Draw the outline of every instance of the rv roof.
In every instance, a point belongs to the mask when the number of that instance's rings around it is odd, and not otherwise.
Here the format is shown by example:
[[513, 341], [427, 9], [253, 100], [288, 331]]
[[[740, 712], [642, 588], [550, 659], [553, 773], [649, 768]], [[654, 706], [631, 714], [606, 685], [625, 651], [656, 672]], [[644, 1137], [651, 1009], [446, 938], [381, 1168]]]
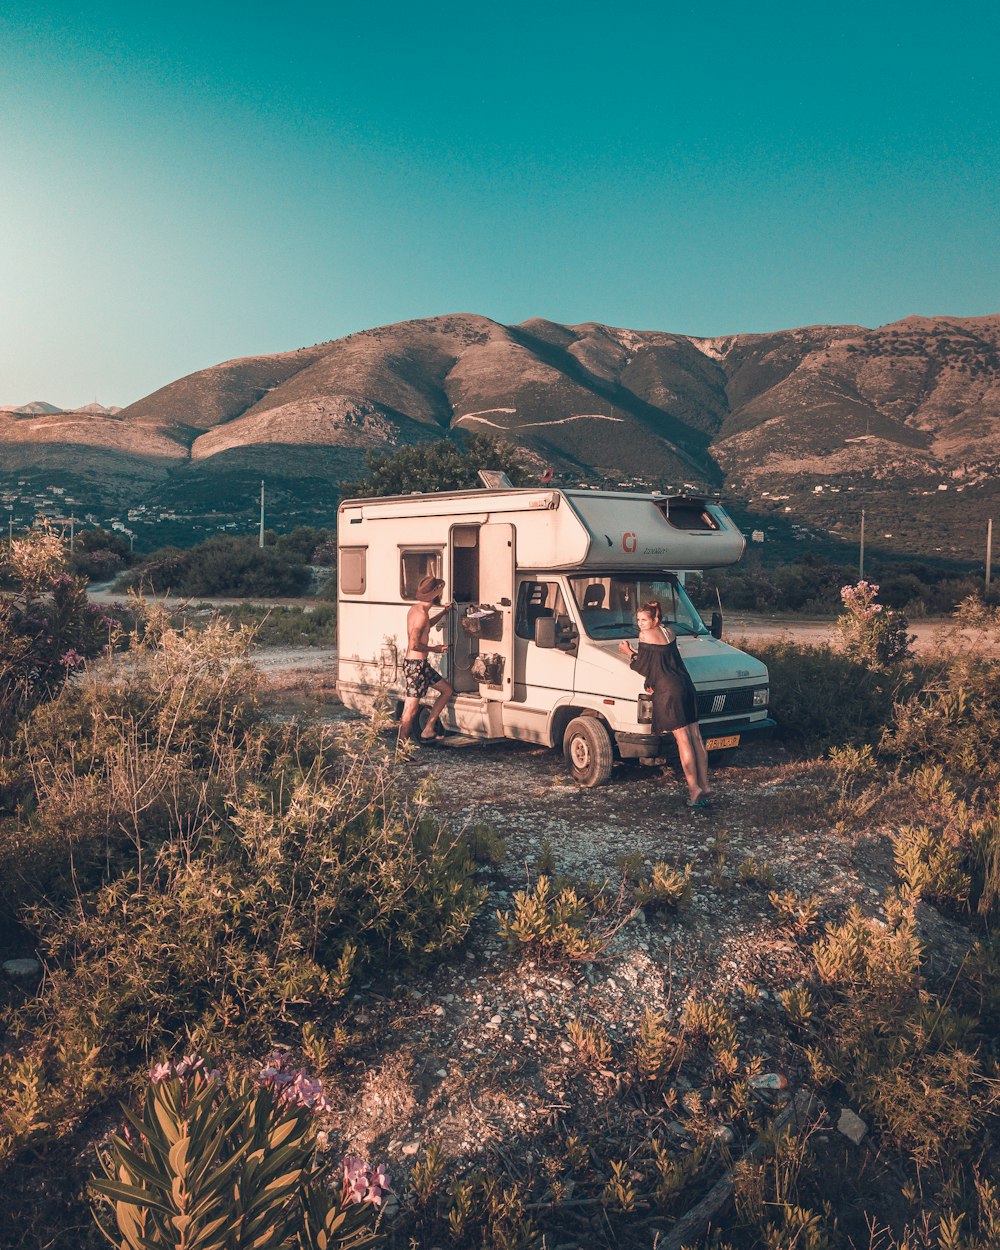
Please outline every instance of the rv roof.
[[[389, 496], [364, 496], [341, 499], [340, 508], [375, 503], [401, 502], [421, 498], [450, 499], [474, 499], [516, 495], [527, 496], [541, 493], [558, 494], [568, 498], [617, 498], [637, 500], [658, 500], [685, 501], [702, 503], [709, 502], [709, 495], [683, 492], [668, 494], [657, 492], [594, 490], [583, 488], [565, 488], [539, 485], [535, 487], [488, 489], [482, 487], [436, 492], [421, 492], [417, 491]], [[720, 502], [717, 498], [712, 498], [711, 502]]]

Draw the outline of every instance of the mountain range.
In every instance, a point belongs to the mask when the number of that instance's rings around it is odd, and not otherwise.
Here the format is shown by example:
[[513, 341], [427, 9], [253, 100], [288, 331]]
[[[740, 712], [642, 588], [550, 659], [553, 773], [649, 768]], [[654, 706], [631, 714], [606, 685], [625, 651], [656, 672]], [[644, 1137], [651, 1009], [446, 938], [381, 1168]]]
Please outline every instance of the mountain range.
[[571, 327], [536, 318], [510, 327], [478, 315], [460, 314], [397, 323], [277, 355], [236, 359], [190, 374], [118, 411], [95, 404], [67, 413], [40, 402], [0, 413], [1, 477], [55, 475], [81, 498], [112, 506], [157, 505], [244, 509], [249, 482], [262, 476], [272, 481], [290, 516], [335, 514], [335, 484], [361, 473], [364, 454], [461, 431], [504, 434], [522, 447], [528, 464], [552, 467], [566, 479], [722, 489], [761, 517], [777, 512], [833, 537], [866, 504], [875, 508], [886, 534], [905, 528], [910, 549], [964, 551], [976, 517], [1000, 502], [1000, 317], [911, 317], [876, 329], [838, 325], [706, 338], [588, 323]]

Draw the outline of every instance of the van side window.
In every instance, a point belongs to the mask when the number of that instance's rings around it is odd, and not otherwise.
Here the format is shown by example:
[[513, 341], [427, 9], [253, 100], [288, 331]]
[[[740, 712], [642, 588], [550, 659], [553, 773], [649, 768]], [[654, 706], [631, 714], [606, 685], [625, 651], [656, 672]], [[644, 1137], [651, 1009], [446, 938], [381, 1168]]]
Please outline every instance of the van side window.
[[424, 576], [430, 575], [438, 578], [442, 577], [441, 568], [441, 548], [425, 548], [421, 549], [400, 549], [400, 595], [403, 600], [415, 600], [417, 587]]
[[341, 593], [351, 595], [364, 594], [366, 587], [366, 547], [345, 547], [340, 550], [338, 558]]
[[535, 632], [535, 621], [541, 617], [568, 617], [564, 600], [559, 585], [553, 582], [525, 581], [520, 584], [517, 603], [515, 628], [516, 636], [533, 640]]

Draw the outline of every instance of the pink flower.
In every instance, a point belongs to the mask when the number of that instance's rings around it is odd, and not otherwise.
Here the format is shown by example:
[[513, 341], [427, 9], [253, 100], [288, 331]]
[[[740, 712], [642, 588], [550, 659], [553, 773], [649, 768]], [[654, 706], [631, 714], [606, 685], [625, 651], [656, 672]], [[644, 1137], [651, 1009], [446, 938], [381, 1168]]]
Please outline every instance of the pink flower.
[[382, 1164], [377, 1164], [368, 1174], [369, 1188], [364, 1200], [372, 1205], [377, 1206], [381, 1205], [384, 1193], [390, 1191], [390, 1185], [388, 1173]]
[[153, 1065], [149, 1073], [150, 1082], [157, 1083], [170, 1079], [173, 1075], [173, 1070], [170, 1062], [162, 1062]]
[[356, 1204], [363, 1202], [368, 1186], [368, 1179], [365, 1165], [361, 1159], [353, 1156], [349, 1156], [344, 1159], [343, 1169], [344, 1175], [344, 1183], [347, 1199]]
[[183, 1056], [179, 1063], [175, 1065], [175, 1072], [177, 1076], [182, 1078], [204, 1067], [204, 1059], [196, 1054]]

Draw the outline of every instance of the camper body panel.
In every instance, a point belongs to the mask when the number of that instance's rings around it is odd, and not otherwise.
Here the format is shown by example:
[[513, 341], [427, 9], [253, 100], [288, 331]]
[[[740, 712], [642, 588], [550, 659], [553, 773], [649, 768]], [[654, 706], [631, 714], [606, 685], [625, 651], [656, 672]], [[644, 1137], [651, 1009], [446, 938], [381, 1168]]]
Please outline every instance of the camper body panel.
[[[442, 718], [445, 727], [482, 738], [511, 738], [558, 747], [569, 724], [581, 716], [599, 718], [624, 758], [658, 756], [662, 744], [643, 719], [640, 681], [618, 651], [618, 639], [634, 635], [635, 600], [647, 585], [673, 586], [679, 579], [664, 570], [705, 568], [734, 562], [744, 549], [742, 536], [719, 505], [613, 492], [541, 490], [461, 491], [342, 502], [338, 520], [338, 689], [346, 705], [367, 712], [379, 696], [402, 700], [407, 617], [420, 577], [429, 572], [445, 580], [443, 599], [456, 607], [431, 635], [431, 643], [446, 643], [447, 652], [429, 658], [457, 692]], [[772, 724], [766, 709], [767, 670], [761, 663], [709, 636], [680, 589], [671, 590], [693, 636], [677, 638], [698, 693], [703, 732], [746, 732]], [[556, 621], [559, 643], [541, 647], [535, 637], [542, 617]], [[478, 615], [467, 629], [461, 620], [469, 611]]]

